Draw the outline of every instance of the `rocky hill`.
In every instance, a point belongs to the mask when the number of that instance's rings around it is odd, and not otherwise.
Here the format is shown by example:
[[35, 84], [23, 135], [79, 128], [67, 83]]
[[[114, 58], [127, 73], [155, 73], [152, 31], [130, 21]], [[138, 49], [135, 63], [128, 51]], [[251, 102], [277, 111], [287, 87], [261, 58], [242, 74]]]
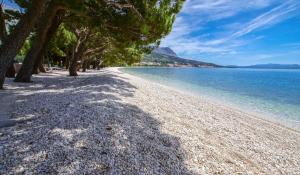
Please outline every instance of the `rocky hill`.
[[178, 57], [176, 53], [171, 49], [167, 47], [163, 47], [153, 50], [151, 54], [145, 55], [141, 63], [140, 63], [137, 65], [144, 66], [156, 66], [175, 67], [219, 67], [221, 66], [211, 63], [210, 63], [199, 61], [186, 59]]
[[153, 50], [153, 53], [161, 54], [166, 55], [173, 56], [177, 57], [177, 55], [171, 48], [167, 47], [159, 47], [161, 48], [157, 48]]

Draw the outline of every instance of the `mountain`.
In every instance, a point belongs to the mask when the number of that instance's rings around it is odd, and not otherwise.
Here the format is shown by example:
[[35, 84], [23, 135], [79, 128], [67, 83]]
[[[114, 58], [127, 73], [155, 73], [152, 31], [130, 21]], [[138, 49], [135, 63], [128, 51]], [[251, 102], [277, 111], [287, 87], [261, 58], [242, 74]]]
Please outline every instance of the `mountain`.
[[161, 54], [166, 55], [177, 57], [177, 55], [171, 48], [167, 47], [159, 47], [161, 48], [157, 48], [153, 50], [153, 53]]
[[227, 66], [225, 67], [234, 68], [247, 68], [262, 69], [300, 69], [300, 65], [296, 64], [256, 64], [258, 65], [244, 66]]
[[211, 63], [204, 62], [200, 61], [186, 59], [178, 57], [176, 53], [171, 49], [167, 47], [162, 47], [154, 50], [151, 54], [145, 55], [141, 63], [138, 64], [138, 66], [156, 66], [175, 67], [221, 67], [221, 66]]

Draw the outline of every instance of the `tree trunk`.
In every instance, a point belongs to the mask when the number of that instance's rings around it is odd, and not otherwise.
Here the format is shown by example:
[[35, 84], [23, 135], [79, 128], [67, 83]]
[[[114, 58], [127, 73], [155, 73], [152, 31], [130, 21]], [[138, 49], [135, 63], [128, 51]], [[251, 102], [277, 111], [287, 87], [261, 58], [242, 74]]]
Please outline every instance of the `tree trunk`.
[[68, 71], [70, 62], [70, 57], [67, 55], [65, 63], [65, 69], [67, 69]]
[[84, 53], [86, 48], [85, 47], [85, 43], [89, 35], [89, 32], [87, 33], [83, 37], [78, 39], [76, 46], [73, 51], [72, 56], [72, 58], [70, 62], [69, 69], [69, 75], [72, 76], [78, 76], [77, 71], [78, 62], [82, 57]]
[[83, 66], [82, 68], [82, 72], [86, 72], [86, 66]]
[[92, 69], [94, 69], [95, 71], [96, 67], [96, 61], [93, 61], [92, 64]]
[[77, 69], [78, 63], [77, 63], [79, 59], [78, 57], [79, 57], [77, 53], [76, 54], [76, 50], [75, 48], [72, 54], [72, 59], [70, 60], [69, 69], [69, 76], [78, 76], [77, 71]]
[[32, 74], [39, 74], [39, 65], [42, 61], [44, 56], [44, 53], [41, 51], [40, 51], [37, 57], [38, 60], [35, 61], [32, 71]]
[[40, 72], [45, 73], [46, 73], [46, 70], [43, 65], [44, 58], [44, 54], [41, 59], [41, 61], [37, 66], [36, 68], [35, 66], [32, 72], [32, 74], [39, 74]]
[[[45, 69], [43, 64], [40, 64], [39, 67], [39, 71], [43, 73], [46, 73], [46, 69]], [[43, 62], [43, 61], [42, 60], [42, 62]]]
[[40, 52], [38, 58], [35, 63], [32, 71], [32, 74], [39, 74], [41, 72], [46, 73], [46, 72], [43, 66], [43, 63], [45, 55], [44, 55], [45, 53], [44, 52]]
[[36, 75], [40, 73], [38, 72], [40, 72], [38, 68], [37, 69], [33, 69], [32, 72], [32, 74], [36, 74]]
[[86, 72], [88, 65], [88, 60], [84, 60], [86, 61], [83, 61], [82, 68], [82, 72]]
[[70, 63], [72, 59], [73, 51], [73, 47], [72, 49], [68, 49], [67, 52], [65, 63], [65, 69], [67, 69], [68, 71]]
[[[55, 17], [54, 17], [50, 27], [49, 28], [47, 33], [46, 38], [42, 47], [38, 54], [37, 54], [35, 59], [33, 58], [35, 61], [33, 68], [33, 73], [38, 73], [40, 67], [41, 67], [44, 56], [44, 54], [46, 51], [48, 43], [50, 42], [52, 38], [55, 34], [60, 25], [65, 14], [65, 10], [63, 8], [62, 10], [58, 10]], [[41, 69], [44, 70], [46, 69]], [[41, 72], [43, 72], [42, 70]]]
[[69, 75], [72, 76], [78, 76], [77, 72], [78, 62], [82, 57], [84, 52], [84, 44], [81, 44], [79, 47], [78, 51], [77, 52], [75, 51], [73, 55], [73, 57], [69, 66]]
[[69, 76], [78, 76], [77, 71], [77, 61], [73, 60], [72, 60], [70, 65], [69, 68]]
[[16, 71], [15, 70], [14, 66], [14, 62], [12, 62], [7, 70], [6, 75], [7, 78], [15, 78]]
[[[4, 12], [2, 4], [0, 6], [0, 39], [2, 43], [6, 38], [7, 36], [7, 31], [5, 21]], [[6, 77], [11, 78], [15, 78], [15, 74], [16, 74], [14, 66], [14, 62], [13, 60], [10, 64], [8, 69], [6, 73]]]
[[23, 15], [19, 22], [16, 26], [14, 30], [3, 42], [0, 49], [0, 89], [3, 89], [3, 85], [5, 80], [5, 75], [8, 68], [10, 64], [18, 53], [19, 51], [22, 47], [26, 39], [32, 30], [33, 27], [37, 20], [41, 15], [43, 13], [44, 7], [48, 1], [46, 0], [32, 0], [32, 5], [29, 9], [27, 13]]
[[90, 60], [87, 60], [86, 65], [86, 69], [89, 70], [91, 65]]
[[3, 40], [7, 37], [7, 33], [4, 14], [3, 8], [1, 3], [0, 8], [0, 39], [3, 43]]
[[30, 50], [26, 56], [24, 60], [21, 68], [15, 80], [17, 82], [29, 82], [31, 81], [31, 77], [34, 65], [38, 56], [40, 56], [41, 53], [43, 48], [48, 43], [45, 43], [47, 39], [47, 35], [53, 21], [57, 12], [61, 9], [60, 5], [56, 3], [50, 3], [44, 15], [41, 19], [37, 33], [37, 35]]

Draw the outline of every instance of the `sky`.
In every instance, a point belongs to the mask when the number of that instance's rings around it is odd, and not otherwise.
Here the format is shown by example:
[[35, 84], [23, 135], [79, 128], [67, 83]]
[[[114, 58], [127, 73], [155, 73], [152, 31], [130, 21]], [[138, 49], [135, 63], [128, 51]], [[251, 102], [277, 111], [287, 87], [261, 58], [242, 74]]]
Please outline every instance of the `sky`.
[[185, 58], [211, 62], [223, 65], [247, 65], [272, 63], [283, 64], [300, 64], [300, 0], [187, 0], [184, 5], [182, 11], [178, 14], [171, 33], [161, 41], [161, 46], [171, 48], [180, 56]]
[[0, 0], [0, 3], [3, 3], [5, 7], [5, 8], [10, 9], [14, 9], [18, 8], [18, 5], [13, 2], [15, 1], [9, 0]]
[[[300, 64], [300, 0], [186, 0], [182, 10], [177, 16], [172, 32], [160, 42], [162, 47], [169, 47], [175, 51], [180, 57], [210, 62], [222, 65], [247, 65], [272, 63], [285, 64]], [[6, 8], [17, 8], [10, 0], [3, 0]]]

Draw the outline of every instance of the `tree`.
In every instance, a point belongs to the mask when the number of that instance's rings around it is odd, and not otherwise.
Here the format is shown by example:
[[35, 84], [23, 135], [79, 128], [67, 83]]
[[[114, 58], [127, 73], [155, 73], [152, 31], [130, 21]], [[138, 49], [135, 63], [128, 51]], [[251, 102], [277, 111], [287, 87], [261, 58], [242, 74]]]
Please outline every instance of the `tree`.
[[62, 22], [62, 20], [65, 14], [65, 10], [63, 9], [57, 11], [56, 15], [52, 21], [51, 25], [48, 30], [46, 36], [46, 38], [42, 47], [38, 53], [37, 55], [36, 53], [36, 58], [32, 58], [34, 62], [34, 64], [32, 72], [36, 74], [38, 73], [39, 69], [43, 72], [45, 72], [45, 70], [42, 65], [43, 59], [44, 61], [44, 56], [46, 52], [47, 47], [49, 43], [55, 34], [57, 30]]
[[32, 0], [32, 2], [27, 12], [23, 15], [14, 29], [7, 37], [3, 42], [3, 43], [0, 48], [0, 89], [3, 89], [3, 85], [5, 80], [5, 75], [9, 66], [16, 56], [22, 47], [26, 39], [30, 33], [33, 27], [37, 20], [41, 15], [47, 2], [49, 2], [46, 0]]
[[51, 57], [64, 57], [65, 59], [65, 66], [67, 70], [68, 68], [69, 60], [71, 57], [74, 46], [76, 45], [77, 39], [74, 33], [67, 29], [64, 23], [62, 23], [59, 27], [53, 38], [52, 38], [47, 47], [46, 55], [48, 56], [48, 59], [51, 59]]
[[30, 82], [31, 78], [32, 72], [36, 72], [37, 68], [41, 63], [45, 50], [51, 38], [58, 28], [63, 18], [66, 11], [67, 10], [79, 11], [83, 9], [85, 0], [78, 0], [74, 1], [66, 0], [51, 0], [44, 14], [39, 23], [39, 26], [37, 32], [37, 36], [30, 51], [24, 59], [22, 67], [15, 80], [17, 82]]
[[[84, 16], [86, 23], [79, 22], [83, 28], [87, 27], [92, 32], [96, 31], [102, 40], [108, 38], [109, 42], [120, 43], [123, 44], [112, 44], [120, 48], [113, 50], [124, 51], [119, 53], [127, 54], [126, 50], [134, 45], [137, 48], [141, 48], [153, 43], [159, 44], [159, 39], [168, 34], [170, 31], [175, 18], [175, 14], [180, 11], [183, 1], [181, 0], [167, 0], [163, 1], [159, 0], [155, 1], [142, 1], [138, 0], [132, 1], [99, 1], [88, 1], [86, 4], [88, 10]], [[83, 59], [84, 54], [83, 50], [88, 48], [85, 42], [89, 42], [91, 39], [85, 39], [92, 35], [89, 33], [85, 37], [79, 36], [79, 38], [84, 38], [84, 40], [79, 39], [79, 44], [84, 47], [76, 47], [73, 55], [75, 56], [70, 67], [70, 75], [78, 76], [76, 72], [77, 69], [77, 63], [79, 59]], [[97, 48], [97, 43], [92, 44]]]
[[88, 59], [104, 51], [109, 39], [102, 34], [98, 27], [93, 29], [85, 27], [86, 28], [76, 29], [75, 28], [75, 32], [78, 39], [77, 38], [77, 43], [74, 50], [72, 54], [72, 58], [70, 59], [70, 63], [69, 70], [70, 76], [77, 76], [77, 74], [78, 62], [81, 61], [84, 66], [85, 66], [84, 71], [87, 66]]
[[[0, 42], [2, 42], [6, 39], [7, 35], [6, 22], [5, 13], [3, 9], [3, 4], [0, 4]], [[15, 75], [15, 71], [14, 67], [13, 62], [11, 62], [5, 76], [11, 78], [13, 78]]]
[[3, 6], [3, 4], [0, 4], [0, 39], [1, 43], [7, 36], [7, 33], [5, 21]]
[[[69, 21], [64, 19], [64, 23], [71, 29], [74, 22], [76, 26], [72, 32], [77, 35], [77, 42], [70, 53], [72, 56], [70, 70], [71, 75], [77, 75], [77, 62], [85, 57], [88, 58], [95, 58], [96, 55], [102, 55], [103, 49], [100, 48], [103, 46], [96, 43], [90, 42], [90, 37], [96, 34], [98, 38], [104, 40], [108, 39], [109, 43], [115, 43], [111, 45], [121, 48], [115, 48], [114, 51], [119, 51], [125, 55], [130, 53], [128, 48], [134, 47], [135, 49], [144, 47], [155, 42], [157, 46], [160, 39], [170, 32], [176, 14], [182, 6], [183, 0], [155, 0], [151, 1], [143, 0], [119, 0], [115, 1], [99, 0], [14, 0], [27, 12], [22, 14], [20, 20], [3, 43], [0, 49], [0, 88], [3, 87], [5, 73], [9, 64], [14, 58], [20, 50], [24, 42], [34, 26], [43, 13], [41, 24], [37, 29], [32, 47], [25, 59], [21, 70], [15, 81], [22, 81], [29, 82], [33, 67], [39, 65], [43, 54], [48, 42], [49, 30], [56, 14], [59, 9], [57, 4], [63, 4], [64, 8], [67, 12]], [[92, 48], [92, 52], [87, 50]], [[55, 4], [54, 8], [51, 4]], [[42, 12], [47, 9], [45, 13]]]
[[78, 62], [83, 55], [85, 50], [87, 47], [86, 42], [91, 34], [91, 30], [88, 28], [82, 28], [74, 30], [77, 37], [77, 41], [76, 45], [73, 50], [72, 52], [72, 56], [70, 62], [69, 71], [69, 75], [72, 76], [78, 76], [77, 71]]
[[[47, 34], [50, 34], [49, 33], [51, 29], [51, 25], [55, 22], [56, 18], [58, 12], [62, 14], [64, 14], [65, 10], [65, 5], [54, 1], [52, 1], [48, 6], [44, 14], [39, 23], [39, 25], [36, 37], [32, 47], [29, 52], [26, 56], [23, 62], [23, 64], [15, 80], [17, 82], [30, 82], [33, 69], [36, 62], [40, 62], [37, 58], [44, 52], [43, 48], [47, 45], [50, 39], [47, 38]], [[59, 27], [53, 26], [55, 27], [55, 31]], [[51, 36], [48, 35], [49, 38]]]

